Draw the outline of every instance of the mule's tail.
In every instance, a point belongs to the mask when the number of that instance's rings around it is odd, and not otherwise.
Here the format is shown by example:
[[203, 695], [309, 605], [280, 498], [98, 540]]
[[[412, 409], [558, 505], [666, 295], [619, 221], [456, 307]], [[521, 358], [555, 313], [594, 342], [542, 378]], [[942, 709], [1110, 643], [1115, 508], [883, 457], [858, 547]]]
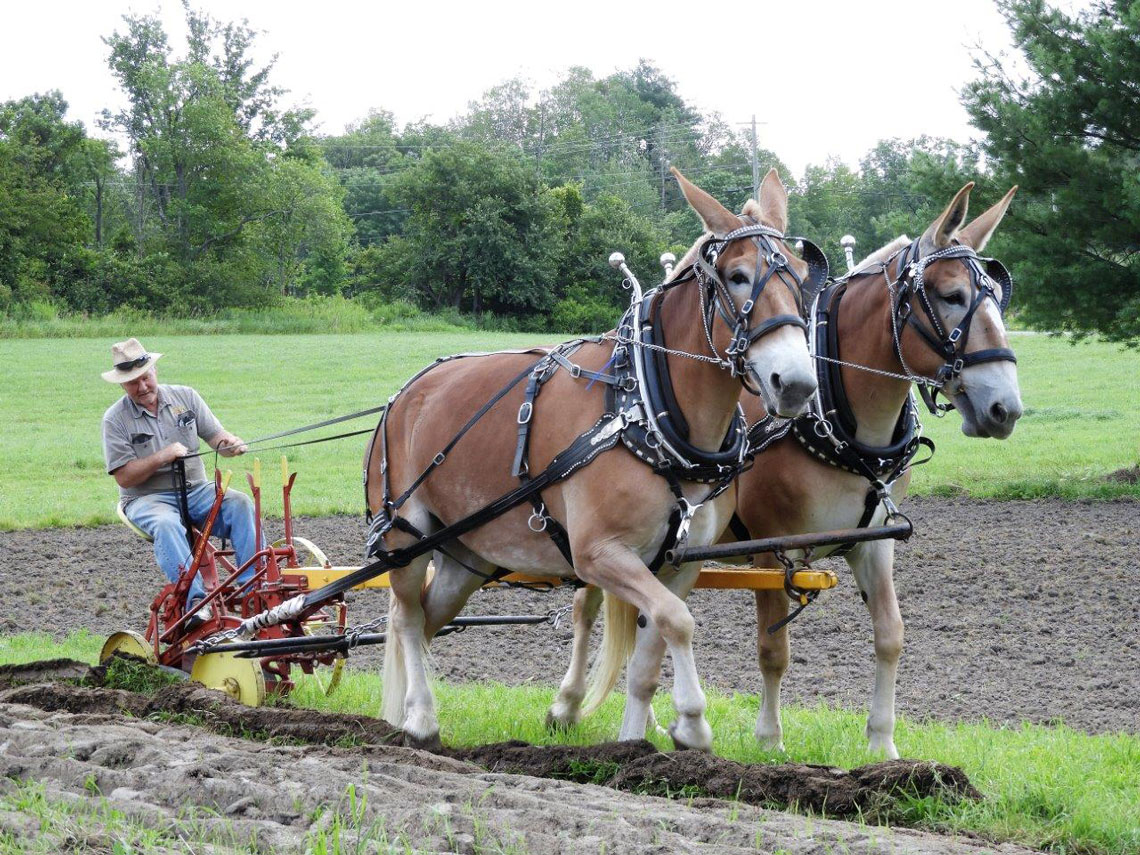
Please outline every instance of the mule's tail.
[[603, 636], [601, 646], [590, 673], [588, 688], [583, 707], [583, 715], [589, 715], [596, 711], [612, 692], [626, 664], [632, 655], [636, 638], [638, 609], [606, 591], [603, 596]]
[[393, 632], [393, 621], [398, 604], [394, 595], [390, 593], [389, 616], [385, 645], [381, 713], [381, 717], [394, 727], [400, 727], [403, 721], [407, 688], [407, 674], [402, 642], [398, 633]]

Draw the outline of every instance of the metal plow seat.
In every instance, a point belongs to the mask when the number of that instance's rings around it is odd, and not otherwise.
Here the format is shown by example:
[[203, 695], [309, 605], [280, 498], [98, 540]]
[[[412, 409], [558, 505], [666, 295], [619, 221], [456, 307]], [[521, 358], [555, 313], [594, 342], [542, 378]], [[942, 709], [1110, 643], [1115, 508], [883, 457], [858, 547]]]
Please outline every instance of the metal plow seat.
[[129, 519], [125, 513], [123, 503], [120, 501], [116, 506], [116, 512], [120, 520], [131, 530], [140, 537], [149, 542], [153, 543], [153, 538]]

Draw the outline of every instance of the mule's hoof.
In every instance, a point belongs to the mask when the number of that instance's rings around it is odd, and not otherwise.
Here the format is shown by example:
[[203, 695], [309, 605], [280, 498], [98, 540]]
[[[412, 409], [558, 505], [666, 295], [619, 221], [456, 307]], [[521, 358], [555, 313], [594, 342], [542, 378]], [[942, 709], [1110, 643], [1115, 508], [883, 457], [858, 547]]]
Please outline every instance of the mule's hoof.
[[683, 732], [688, 729], [680, 727], [677, 720], [670, 724], [668, 731], [676, 750], [696, 750], [711, 753], [712, 749], [712, 737], [711, 730], [706, 722], [702, 719], [699, 724], [691, 728], [692, 733]]
[[579, 722], [579, 715], [571, 713], [569, 714], [565, 713], [561, 714], [556, 713], [553, 707], [546, 713], [545, 726], [548, 731], [557, 732], [566, 731], [576, 726]]
[[407, 747], [437, 753], [442, 750], [442, 744], [439, 732], [422, 737], [417, 737], [407, 731], [403, 731], [403, 744]]
[[868, 745], [868, 750], [871, 754], [883, 756], [889, 760], [894, 760], [899, 759], [900, 755], [892, 739], [890, 738], [882, 738], [878, 739], [872, 738]]
[[782, 733], [770, 733], [755, 731], [755, 737], [760, 747], [765, 751], [778, 752], [785, 752], [785, 747], [782, 738]]

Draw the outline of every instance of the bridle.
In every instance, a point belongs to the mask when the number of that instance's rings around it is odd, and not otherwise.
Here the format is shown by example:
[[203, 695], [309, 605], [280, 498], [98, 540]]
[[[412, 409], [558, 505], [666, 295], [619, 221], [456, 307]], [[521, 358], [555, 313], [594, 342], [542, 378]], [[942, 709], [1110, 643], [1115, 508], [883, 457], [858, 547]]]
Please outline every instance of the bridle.
[[[1007, 347], [992, 348], [965, 353], [974, 314], [986, 298], [992, 299], [1003, 317], [1011, 297], [1014, 282], [1008, 270], [996, 259], [979, 256], [971, 247], [958, 243], [920, 258], [917, 240], [883, 263], [882, 271], [892, 297], [891, 324], [896, 356], [908, 376], [918, 382], [920, 394], [929, 411], [938, 417], [955, 408], [953, 402], [937, 403], [937, 397], [947, 384], [958, 379], [965, 368], [984, 363], [999, 361], [1017, 362], [1015, 354]], [[966, 266], [975, 295], [959, 323], [949, 331], [932, 306], [924, 278], [926, 267], [940, 260], [959, 260]], [[901, 337], [906, 326], [913, 327], [927, 347], [945, 361], [932, 378], [917, 376], [906, 364], [901, 347]], [[913, 292], [930, 326], [924, 325], [912, 308], [909, 298]], [[892, 283], [888, 271], [896, 256], [898, 261], [896, 278]], [[996, 287], [1000, 285], [1000, 298]]]
[[[719, 237], [710, 236], [700, 247], [692, 265], [669, 281], [667, 287], [695, 277], [702, 289], [702, 320], [708, 345], [720, 364], [741, 380], [745, 388], [752, 394], [761, 394], [750, 380], [750, 365], [747, 352], [758, 339], [782, 327], [793, 326], [807, 332], [807, 325], [803, 318], [803, 308], [827, 280], [828, 265], [825, 255], [814, 243], [801, 238], [787, 238], [776, 229], [753, 222]], [[757, 251], [749, 298], [738, 308], [730, 291], [716, 267], [717, 260], [730, 242], [751, 239]], [[750, 315], [763, 291], [775, 276], [791, 291], [800, 314], [781, 314], [770, 317], [753, 327]], [[775, 243], [786, 240], [802, 241], [804, 259], [809, 265], [809, 276], [805, 283], [790, 265], [787, 257]], [[714, 316], [719, 316], [731, 332], [731, 340], [723, 355], [715, 347], [711, 329]], [[768, 268], [761, 272], [762, 261]]]

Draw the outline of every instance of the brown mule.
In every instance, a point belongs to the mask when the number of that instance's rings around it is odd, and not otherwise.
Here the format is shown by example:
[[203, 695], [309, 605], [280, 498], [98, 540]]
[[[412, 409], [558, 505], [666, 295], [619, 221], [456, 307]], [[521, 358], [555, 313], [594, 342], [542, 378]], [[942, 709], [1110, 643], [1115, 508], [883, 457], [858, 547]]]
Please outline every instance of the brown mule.
[[[1008, 299], [1009, 281], [988, 300], [956, 244], [981, 252], [1004, 215], [1017, 188], [963, 229], [971, 183], [961, 190], [915, 245], [903, 237], [868, 258], [850, 275], [834, 320], [838, 355], [846, 365], [834, 364], [855, 425], [853, 438], [867, 454], [898, 445], [911, 402], [911, 378], [936, 376], [945, 360], [910, 323], [901, 324], [897, 346], [892, 328], [895, 296], [907, 256], [922, 263], [926, 299], [944, 333], [964, 324], [965, 366], [942, 390], [961, 413], [966, 435], [1007, 438], [1023, 409], [1000, 308]], [[787, 432], [759, 455], [753, 467], [738, 478], [737, 514], [752, 538], [882, 524], [888, 512], [876, 498], [873, 514], [866, 517], [869, 479], [864, 472], [848, 471], [818, 459], [797, 437]], [[894, 741], [894, 694], [897, 665], [903, 642], [903, 626], [893, 585], [894, 540], [861, 543], [845, 554], [872, 617], [876, 661], [874, 689], [866, 731], [870, 750], [893, 758], [899, 756]], [[607, 597], [605, 636], [585, 711], [595, 708], [614, 686], [621, 668], [629, 659], [627, 707], [620, 738], [637, 739], [645, 734], [660, 670], [661, 642], [651, 628], [635, 629], [636, 611]], [[765, 688], [755, 735], [767, 747], [783, 748], [779, 713], [780, 684], [790, 656], [787, 626], [770, 635], [766, 630], [788, 615], [788, 599], [782, 591], [757, 591], [758, 656]], [[587, 588], [579, 591], [574, 604], [574, 647], [571, 664], [547, 720], [567, 725], [579, 719], [586, 688], [586, 646], [603, 594]], [[904, 497], [911, 477], [906, 458], [892, 486], [895, 501]], [[760, 402], [745, 396], [741, 400], [751, 425], [768, 415]], [[915, 290], [908, 295], [911, 313], [924, 325], [931, 323]], [[780, 567], [771, 555], [760, 555], [758, 566]], [[728, 531], [721, 540], [738, 540], [744, 535]], [[826, 555], [835, 548], [816, 550], [814, 557]], [[856, 366], [887, 372], [888, 377]]]
[[[565, 528], [574, 567], [547, 534], [535, 531], [536, 512], [521, 505], [446, 544], [436, 555], [436, 579], [424, 590], [429, 554], [391, 571], [390, 623], [386, 648], [383, 713], [414, 744], [437, 743], [439, 728], [425, 665], [427, 641], [459, 612], [468, 598], [496, 568], [564, 578], [575, 576], [634, 604], [658, 628], [673, 657], [676, 669], [674, 740], [681, 745], [708, 750], [712, 741], [692, 651], [693, 620], [684, 602], [660, 582], [647, 566], [666, 538], [678, 501], [667, 481], [620, 444], [541, 492], [542, 513]], [[668, 351], [666, 359], [677, 406], [687, 425], [690, 445], [711, 452], [721, 448], [733, 426], [743, 379], [758, 388], [768, 408], [792, 417], [804, 410], [816, 384], [802, 329], [780, 327], [750, 341], [735, 363], [747, 376], [733, 377], [723, 356], [740, 337], [710, 314], [711, 287], [720, 288], [728, 307], [754, 331], [773, 318], [800, 314], [793, 287], [753, 287], [782, 264], [802, 282], [808, 267], [776, 237], [763, 237], [772, 251], [761, 251], [762, 240], [732, 238], [742, 228], [768, 233], [785, 229], [787, 195], [774, 169], [764, 180], [759, 202], [750, 202], [738, 218], [674, 170], [685, 196], [710, 233], [687, 256], [696, 258], [697, 248], [721, 240], [707, 275], [650, 293]], [[366, 461], [368, 506], [373, 514], [389, 511], [384, 497], [405, 492], [478, 409], [535, 361], [536, 354], [500, 353], [442, 363], [411, 382], [390, 404], [385, 419], [386, 442], [375, 442]], [[401, 523], [382, 534], [383, 549], [415, 546], [417, 532], [430, 534], [482, 508], [520, 484], [511, 474], [524, 393], [520, 384], [486, 412], [397, 510]], [[607, 408], [605, 384], [586, 382], [590, 372], [604, 373], [616, 351], [612, 333], [608, 340], [585, 342], [573, 354], [575, 370], [554, 370], [535, 400], [530, 415], [529, 471], [536, 474], [602, 417]], [[689, 544], [713, 543], [727, 524], [736, 500], [730, 488], [691, 516]], [[708, 484], [680, 478], [680, 487], [687, 502], [698, 503], [709, 493]]]

